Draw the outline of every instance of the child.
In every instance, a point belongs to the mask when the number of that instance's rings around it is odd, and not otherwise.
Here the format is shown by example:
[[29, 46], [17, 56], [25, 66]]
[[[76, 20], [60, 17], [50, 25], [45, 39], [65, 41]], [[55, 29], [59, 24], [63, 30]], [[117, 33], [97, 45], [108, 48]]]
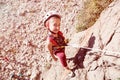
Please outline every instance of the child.
[[70, 68], [68, 66], [66, 60], [65, 50], [66, 42], [65, 44], [65, 39], [62, 32], [60, 31], [60, 27], [61, 17], [58, 13], [54, 11], [51, 11], [47, 13], [45, 17], [44, 24], [45, 27], [49, 30], [49, 34], [47, 40], [47, 44], [48, 50], [49, 50], [51, 55], [54, 60], [54, 61], [58, 61], [57, 60], [56, 56], [59, 58], [62, 65], [66, 70], [72, 72]]

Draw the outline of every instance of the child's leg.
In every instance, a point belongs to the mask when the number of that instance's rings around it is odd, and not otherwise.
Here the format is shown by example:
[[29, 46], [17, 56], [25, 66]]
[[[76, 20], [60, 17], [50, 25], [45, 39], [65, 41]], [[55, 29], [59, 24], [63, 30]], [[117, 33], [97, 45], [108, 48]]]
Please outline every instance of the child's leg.
[[61, 63], [63, 67], [67, 67], [66, 56], [64, 52], [65, 51], [61, 51], [61, 52], [56, 53], [56, 55], [60, 60]]
[[66, 60], [66, 56], [64, 52], [65, 51], [57, 53], [56, 52], [56, 56], [59, 58], [62, 65], [65, 69], [65, 72], [62, 74], [64, 74], [61, 80], [62, 80], [66, 77], [64, 76], [68, 76], [66, 75], [72, 72], [71, 76], [70, 74], [71, 77], [74, 76], [73, 72], [72, 71], [68, 66]]

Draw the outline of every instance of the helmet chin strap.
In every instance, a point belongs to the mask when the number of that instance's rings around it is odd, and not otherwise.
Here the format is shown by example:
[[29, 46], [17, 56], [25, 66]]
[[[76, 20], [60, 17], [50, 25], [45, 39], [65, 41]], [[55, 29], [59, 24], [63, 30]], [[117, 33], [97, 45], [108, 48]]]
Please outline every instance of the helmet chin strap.
[[58, 34], [54, 32], [49, 29], [48, 30], [53, 34]]

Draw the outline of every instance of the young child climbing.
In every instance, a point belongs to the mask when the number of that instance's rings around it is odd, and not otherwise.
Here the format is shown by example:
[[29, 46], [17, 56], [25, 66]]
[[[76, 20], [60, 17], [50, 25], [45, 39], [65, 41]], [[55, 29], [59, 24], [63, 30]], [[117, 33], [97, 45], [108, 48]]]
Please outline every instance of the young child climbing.
[[72, 71], [68, 66], [66, 60], [65, 50], [65, 46], [67, 45], [65, 41], [65, 36], [64, 38], [62, 31], [61, 33], [60, 28], [61, 16], [58, 12], [54, 11], [51, 11], [46, 14], [44, 22], [44, 26], [48, 29], [49, 32], [47, 40], [47, 46], [49, 51], [51, 55], [55, 62], [56, 61], [59, 59], [62, 65], [65, 69], [66, 70], [70, 72], [72, 72]]

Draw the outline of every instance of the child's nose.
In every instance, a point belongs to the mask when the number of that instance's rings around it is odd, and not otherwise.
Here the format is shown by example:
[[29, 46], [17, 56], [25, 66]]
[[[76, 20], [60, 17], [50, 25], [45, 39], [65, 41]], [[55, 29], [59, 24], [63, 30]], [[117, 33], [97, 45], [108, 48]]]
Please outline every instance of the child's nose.
[[55, 28], [59, 29], [61, 27], [58, 26]]

